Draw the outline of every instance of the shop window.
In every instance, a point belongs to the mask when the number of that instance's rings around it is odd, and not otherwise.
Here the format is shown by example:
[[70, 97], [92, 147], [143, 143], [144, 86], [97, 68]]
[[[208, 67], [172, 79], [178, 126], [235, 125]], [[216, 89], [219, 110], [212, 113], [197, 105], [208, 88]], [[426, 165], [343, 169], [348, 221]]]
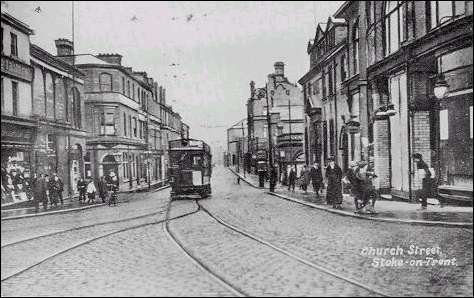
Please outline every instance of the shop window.
[[448, 140], [449, 138], [449, 117], [448, 110], [446, 109], [440, 111], [439, 125], [440, 129], [440, 140]]

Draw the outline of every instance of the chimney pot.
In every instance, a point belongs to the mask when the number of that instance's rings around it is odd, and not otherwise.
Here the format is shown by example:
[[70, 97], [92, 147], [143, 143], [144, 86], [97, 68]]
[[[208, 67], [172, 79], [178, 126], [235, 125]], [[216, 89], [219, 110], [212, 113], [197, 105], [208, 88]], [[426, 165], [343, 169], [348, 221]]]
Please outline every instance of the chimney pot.
[[275, 74], [275, 75], [279, 75], [283, 76], [284, 74], [284, 63], [282, 62], [277, 62], [274, 64]]
[[115, 53], [116, 54], [102, 53], [100, 55], [99, 53], [96, 57], [108, 63], [121, 66], [122, 56], [122, 55]]

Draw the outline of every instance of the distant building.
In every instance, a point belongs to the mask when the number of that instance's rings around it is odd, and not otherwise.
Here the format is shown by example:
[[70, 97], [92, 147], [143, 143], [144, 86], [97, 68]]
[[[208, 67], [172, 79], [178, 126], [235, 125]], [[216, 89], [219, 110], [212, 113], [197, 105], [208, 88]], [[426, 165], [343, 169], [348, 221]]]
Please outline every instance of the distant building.
[[239, 170], [243, 169], [244, 163], [244, 157], [248, 147], [246, 135], [247, 127], [247, 119], [243, 119], [238, 122], [227, 129], [227, 154], [228, 166], [236, 166]]
[[296, 165], [300, 167], [305, 163], [304, 148], [304, 103], [302, 94], [298, 86], [290, 82], [284, 75], [284, 62], [276, 62], [274, 65], [274, 73], [268, 75], [265, 87], [256, 89], [253, 80], [250, 84], [250, 96], [247, 102], [248, 142], [248, 156], [249, 162], [255, 172], [259, 152], [263, 156], [262, 150], [268, 153], [269, 143], [268, 134], [267, 101], [268, 99], [268, 110], [270, 114], [270, 118], [274, 161], [278, 168], [279, 172], [286, 170], [289, 165]]

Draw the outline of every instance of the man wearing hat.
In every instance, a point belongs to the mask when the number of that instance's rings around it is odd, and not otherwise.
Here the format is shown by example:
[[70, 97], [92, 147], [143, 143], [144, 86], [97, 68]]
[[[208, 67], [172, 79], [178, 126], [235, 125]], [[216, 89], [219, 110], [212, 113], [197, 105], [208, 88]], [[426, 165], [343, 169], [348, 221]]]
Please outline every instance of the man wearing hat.
[[322, 186], [323, 178], [319, 164], [315, 162], [313, 165], [313, 166], [310, 171], [310, 176], [314, 192], [315, 192], [317, 197], [319, 198], [319, 192]]
[[353, 194], [354, 200], [354, 204], [357, 212], [361, 207], [362, 203], [362, 195], [361, 182], [357, 177], [357, 172], [359, 168], [358, 162], [356, 161], [351, 161], [349, 165], [349, 168], [345, 176], [350, 185], [352, 196]]
[[431, 173], [428, 166], [424, 160], [423, 159], [421, 154], [420, 153], [416, 153], [412, 155], [412, 156], [419, 172], [421, 169], [422, 176], [422, 189], [418, 191], [417, 196], [421, 201], [421, 208], [417, 210], [422, 211], [427, 209], [427, 199], [431, 191]]
[[329, 164], [326, 169], [327, 189], [326, 200], [327, 204], [332, 204], [333, 208], [338, 209], [342, 209], [342, 171], [340, 167], [335, 163], [334, 157], [330, 157], [328, 160]]

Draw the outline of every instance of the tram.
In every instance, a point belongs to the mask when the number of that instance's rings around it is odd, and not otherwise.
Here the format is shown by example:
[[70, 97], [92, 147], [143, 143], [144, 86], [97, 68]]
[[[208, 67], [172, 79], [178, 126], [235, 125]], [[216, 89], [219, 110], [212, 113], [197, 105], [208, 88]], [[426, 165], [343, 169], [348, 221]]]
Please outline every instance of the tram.
[[192, 139], [180, 139], [169, 141], [169, 170], [171, 190], [171, 199], [186, 198], [207, 198], [211, 193], [211, 185], [210, 180], [212, 172], [212, 157], [209, 145], [200, 140]]

